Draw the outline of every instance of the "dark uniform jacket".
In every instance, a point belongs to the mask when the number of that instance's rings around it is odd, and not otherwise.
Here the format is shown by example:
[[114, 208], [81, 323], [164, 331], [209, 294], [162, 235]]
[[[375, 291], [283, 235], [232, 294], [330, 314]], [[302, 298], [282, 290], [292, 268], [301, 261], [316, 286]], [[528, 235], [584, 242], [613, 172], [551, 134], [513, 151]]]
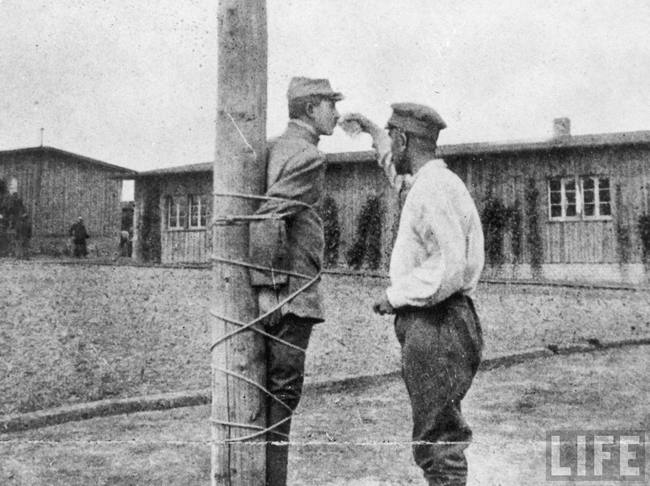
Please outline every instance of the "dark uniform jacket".
[[85, 243], [85, 241], [89, 236], [85, 227], [83, 223], [79, 222], [75, 222], [70, 228], [69, 233], [73, 238], [73, 242], [78, 244]]
[[[290, 122], [284, 134], [270, 142], [267, 167], [267, 196], [287, 199], [287, 201], [265, 201], [258, 210], [256, 214], [265, 215], [281, 214], [286, 224], [285, 268], [293, 272], [315, 277], [322, 268], [324, 244], [323, 224], [315, 209], [322, 197], [324, 188], [325, 166], [325, 156], [317, 148], [318, 136], [298, 124]], [[282, 316], [291, 313], [315, 323], [324, 321], [321, 297], [317, 281], [310, 287], [302, 292], [281, 309]], [[289, 275], [287, 284], [279, 287], [278, 298], [282, 300], [304, 286], [310, 280]], [[314, 208], [306, 207], [293, 201], [304, 203]]]
[[28, 217], [23, 216], [18, 219], [15, 226], [16, 234], [16, 238], [23, 241], [29, 240], [31, 238], [32, 234], [31, 224]]

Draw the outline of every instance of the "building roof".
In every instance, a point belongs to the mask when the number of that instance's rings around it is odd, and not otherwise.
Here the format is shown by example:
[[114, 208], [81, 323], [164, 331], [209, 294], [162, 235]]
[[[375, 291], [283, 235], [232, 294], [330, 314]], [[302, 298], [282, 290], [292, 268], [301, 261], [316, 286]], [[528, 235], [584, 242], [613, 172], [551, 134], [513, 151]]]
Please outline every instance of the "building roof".
[[213, 162], [204, 162], [200, 163], [188, 164], [164, 168], [139, 172], [137, 175], [138, 178], [143, 177], [151, 177], [185, 173], [199, 173], [212, 171], [213, 167]]
[[610, 146], [635, 146], [650, 145], [650, 131], [635, 131], [631, 132], [607, 133], [601, 134], [561, 136], [541, 141], [523, 141], [488, 143], [473, 143], [449, 145], [441, 145], [436, 152], [440, 158], [485, 154], [528, 152], [582, 148], [598, 148]]
[[[531, 141], [493, 142], [440, 145], [437, 150], [437, 156], [441, 158], [448, 158], [472, 155], [544, 151], [562, 149], [591, 148], [613, 146], [636, 146], [650, 145], [650, 131], [627, 132], [569, 136], [558, 137], [540, 141]], [[213, 162], [204, 162], [139, 172], [136, 177], [150, 177], [177, 174], [209, 172], [213, 169]], [[376, 155], [373, 150], [363, 151], [332, 153], [326, 154], [327, 162], [333, 164], [365, 163], [376, 161]]]
[[6, 155], [37, 154], [41, 154], [45, 155], [50, 154], [71, 158], [86, 164], [97, 166], [114, 172], [118, 172], [124, 175], [134, 175], [138, 173], [134, 170], [108, 163], [81, 155], [48, 146], [38, 146], [25, 148], [0, 151], [0, 157]]

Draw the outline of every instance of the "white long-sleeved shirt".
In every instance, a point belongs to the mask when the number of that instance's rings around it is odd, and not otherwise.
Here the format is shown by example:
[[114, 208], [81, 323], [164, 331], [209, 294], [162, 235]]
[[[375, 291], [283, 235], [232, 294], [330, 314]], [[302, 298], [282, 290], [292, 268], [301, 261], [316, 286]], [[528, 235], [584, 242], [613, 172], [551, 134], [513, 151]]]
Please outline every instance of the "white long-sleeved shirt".
[[[393, 307], [414, 306], [421, 307], [434, 305], [459, 291], [471, 296], [476, 288], [484, 263], [484, 238], [478, 213], [474, 203], [462, 180], [446, 167], [442, 160], [432, 160], [423, 166], [415, 175], [402, 210], [398, 232], [392, 253], [389, 272], [391, 284], [386, 291], [387, 297]], [[385, 157], [381, 157], [380, 162], [386, 163]]]

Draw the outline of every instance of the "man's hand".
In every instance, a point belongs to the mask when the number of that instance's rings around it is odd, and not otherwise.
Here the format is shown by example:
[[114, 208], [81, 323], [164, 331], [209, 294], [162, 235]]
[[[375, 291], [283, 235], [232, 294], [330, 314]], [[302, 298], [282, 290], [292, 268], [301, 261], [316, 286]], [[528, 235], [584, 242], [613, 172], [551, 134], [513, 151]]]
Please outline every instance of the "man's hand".
[[372, 136], [376, 133], [380, 132], [381, 128], [369, 119], [363, 115], [359, 113], [347, 113], [340, 118], [338, 123], [345, 131], [346, 127], [350, 127], [357, 124], [362, 131], [368, 133]]
[[395, 310], [385, 296], [383, 298], [376, 301], [373, 305], [373, 311], [380, 315], [390, 314], [394, 314]]
[[345, 131], [354, 134], [356, 125], [363, 132], [368, 133], [371, 137], [373, 141], [373, 146], [381, 158], [383, 158], [385, 154], [389, 153], [391, 148], [391, 140], [387, 132], [362, 114], [358, 113], [349, 113], [341, 117], [338, 123]]

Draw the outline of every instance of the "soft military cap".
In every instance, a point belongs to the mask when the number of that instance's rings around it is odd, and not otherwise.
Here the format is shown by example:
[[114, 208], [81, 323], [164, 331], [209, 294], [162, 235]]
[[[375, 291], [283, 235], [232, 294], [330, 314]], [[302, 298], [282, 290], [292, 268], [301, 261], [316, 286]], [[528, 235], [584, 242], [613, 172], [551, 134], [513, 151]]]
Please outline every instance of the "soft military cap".
[[288, 90], [287, 95], [289, 102], [296, 99], [316, 95], [325, 97], [334, 101], [339, 101], [344, 98], [342, 93], [333, 91], [330, 84], [329, 80], [325, 79], [314, 79], [303, 77], [295, 77], [291, 79]]
[[447, 125], [438, 113], [428, 106], [414, 103], [396, 103], [390, 106], [394, 110], [387, 124], [387, 128], [397, 128], [422, 138], [430, 138], [436, 140], [440, 130], [444, 129]]

